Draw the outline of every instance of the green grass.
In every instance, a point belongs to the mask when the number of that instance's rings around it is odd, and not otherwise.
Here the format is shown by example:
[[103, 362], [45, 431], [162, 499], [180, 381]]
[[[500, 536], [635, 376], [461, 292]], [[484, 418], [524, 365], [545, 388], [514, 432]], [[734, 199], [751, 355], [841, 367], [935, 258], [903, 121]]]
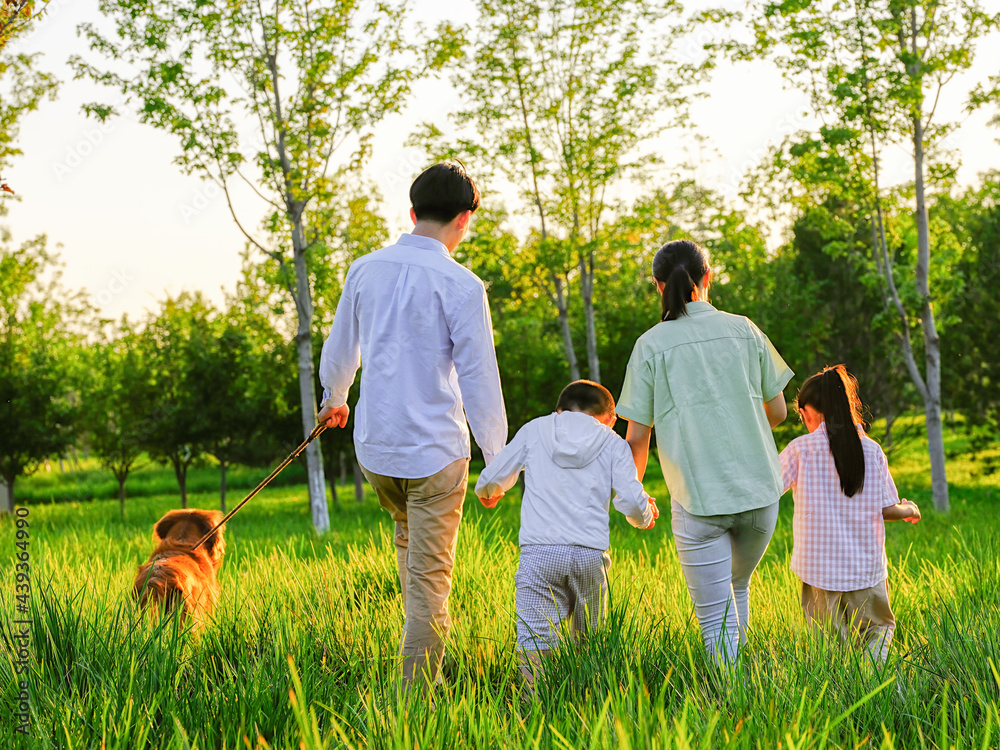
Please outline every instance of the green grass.
[[[757, 574], [751, 596], [753, 635], [746, 659], [736, 672], [722, 672], [706, 662], [665, 515], [651, 532], [634, 531], [620, 516], [612, 516], [612, 608], [609, 627], [581, 648], [566, 648], [555, 657], [535, 703], [519, 699], [514, 650], [513, 577], [517, 562], [518, 501], [513, 492], [492, 512], [470, 499], [462, 526], [451, 606], [454, 626], [436, 711], [419, 702], [403, 710], [396, 689], [395, 656], [402, 619], [389, 520], [371, 495], [361, 504], [346, 499], [331, 509], [332, 531], [320, 539], [312, 533], [304, 485], [269, 488], [231, 522], [222, 574], [223, 600], [214, 623], [196, 640], [178, 631], [173, 619], [153, 624], [137, 612], [128, 594], [138, 564], [149, 556], [152, 523], [177, 503], [175, 490], [131, 499], [124, 520], [114, 500], [31, 505], [31, 739], [13, 736], [16, 687], [10, 637], [14, 604], [14, 528], [10, 518], [0, 522], [3, 649], [0, 653], [0, 747], [115, 748], [346, 747], [350, 748], [521, 747], [555, 748], [1000, 747], [1000, 479], [976, 475], [977, 463], [961, 457], [949, 462], [953, 510], [946, 519], [931, 512], [924, 449], [916, 440], [894, 452], [891, 465], [902, 494], [921, 503], [925, 517], [919, 525], [893, 524], [887, 531], [891, 594], [899, 625], [889, 664], [880, 669], [855, 652], [814, 638], [803, 627], [796, 579], [787, 568], [791, 549], [791, 501], [785, 497], [775, 538]], [[191, 494], [191, 506], [217, 508], [218, 494], [208, 485]], [[658, 498], [667, 496], [654, 459], [646, 487]], [[57, 500], [68, 475], [45, 488]], [[949, 450], [961, 451], [961, 438], [949, 435]], [[23, 481], [24, 495], [41, 489]]]

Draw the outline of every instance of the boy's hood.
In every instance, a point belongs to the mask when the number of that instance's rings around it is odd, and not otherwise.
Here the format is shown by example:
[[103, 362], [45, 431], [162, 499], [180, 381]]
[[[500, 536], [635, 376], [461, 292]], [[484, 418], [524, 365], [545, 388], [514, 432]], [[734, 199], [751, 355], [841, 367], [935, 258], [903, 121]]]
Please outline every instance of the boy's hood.
[[557, 465], [563, 468], [582, 468], [588, 465], [596, 458], [607, 442], [616, 435], [610, 428], [588, 414], [580, 412], [565, 411], [550, 415], [542, 426], [540, 437], [543, 446]]

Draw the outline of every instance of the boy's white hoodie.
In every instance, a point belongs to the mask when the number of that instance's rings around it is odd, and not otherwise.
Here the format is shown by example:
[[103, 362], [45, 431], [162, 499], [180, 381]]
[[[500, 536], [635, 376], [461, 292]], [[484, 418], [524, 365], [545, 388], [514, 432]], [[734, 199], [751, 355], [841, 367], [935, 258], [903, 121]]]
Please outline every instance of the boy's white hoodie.
[[653, 520], [649, 497], [636, 477], [636, 471], [629, 445], [610, 428], [584, 412], [564, 411], [535, 419], [523, 426], [512, 440], [480, 475], [476, 488], [478, 497], [487, 498], [513, 487], [521, 470], [525, 470], [525, 487], [521, 512], [520, 545], [576, 545], [602, 550], [609, 549], [609, 508], [612, 498], [616, 508], [624, 514], [632, 525], [643, 528]]

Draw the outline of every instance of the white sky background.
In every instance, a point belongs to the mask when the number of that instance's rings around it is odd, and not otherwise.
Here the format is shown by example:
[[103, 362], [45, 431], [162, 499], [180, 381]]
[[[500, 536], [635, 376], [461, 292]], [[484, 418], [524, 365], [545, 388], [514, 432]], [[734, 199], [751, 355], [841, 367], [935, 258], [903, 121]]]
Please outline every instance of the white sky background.
[[[46, 102], [24, 119], [19, 144], [24, 153], [3, 176], [23, 199], [9, 202], [8, 223], [17, 243], [44, 233], [65, 264], [64, 282], [71, 288], [86, 288], [105, 317], [140, 316], [168, 294], [201, 289], [217, 305], [237, 281], [244, 239], [234, 223], [222, 195], [211, 185], [184, 173], [171, 162], [180, 150], [175, 138], [127, 116], [103, 125], [82, 116], [81, 103], [112, 98], [114, 94], [73, 79], [65, 60], [73, 53], [96, 59], [76, 35], [77, 24], [99, 19], [96, 0], [51, 0], [49, 16], [28, 36], [14, 43], [7, 51], [44, 52], [40, 67], [57, 75], [63, 82], [57, 102]], [[809, 123], [803, 95], [784, 89], [780, 74], [767, 63], [720, 66], [707, 88], [708, 97], [691, 108], [696, 132], [710, 139], [700, 147], [691, 137], [668, 131], [655, 144], [664, 162], [662, 183], [666, 181], [672, 165], [694, 161], [697, 181], [734, 199], [744, 174], [764, 157], [767, 147]], [[408, 186], [427, 160], [422, 151], [401, 145], [422, 121], [433, 122], [448, 132], [448, 111], [459, 104], [459, 96], [446, 79], [419, 82], [405, 111], [386, 120], [377, 129], [368, 170], [384, 196], [383, 212], [395, 233], [408, 229]], [[974, 182], [981, 171], [1000, 167], [1000, 130], [986, 125], [994, 111], [982, 111], [968, 118], [949, 144], [962, 155], [961, 183]], [[1000, 34], [979, 44], [975, 68], [947, 86], [939, 108], [940, 120], [960, 119], [965, 93], [972, 83], [1000, 70]], [[443, 5], [453, 23], [471, 23], [476, 19], [472, 0], [441, 3], [434, 0], [411, 0], [413, 17], [432, 26], [444, 17]], [[912, 180], [907, 154], [901, 147], [887, 165], [889, 182]], [[244, 226], [255, 227], [263, 208], [247, 199], [242, 208]], [[691, 0], [690, 7], [710, 3]]]

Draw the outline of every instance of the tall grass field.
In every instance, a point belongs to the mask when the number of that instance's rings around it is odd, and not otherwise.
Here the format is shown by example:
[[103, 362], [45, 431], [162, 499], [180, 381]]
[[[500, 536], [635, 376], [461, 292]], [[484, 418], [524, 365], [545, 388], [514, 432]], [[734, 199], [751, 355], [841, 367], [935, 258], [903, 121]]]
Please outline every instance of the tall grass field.
[[[1000, 475], [984, 473], [956, 434], [948, 439], [952, 510], [946, 517], [932, 512], [925, 447], [915, 439], [891, 454], [890, 462], [901, 495], [919, 502], [925, 516], [919, 524], [889, 524], [890, 591], [899, 626], [888, 664], [877, 666], [859, 652], [809, 632], [800, 613], [798, 580], [790, 571], [792, 501], [786, 495], [773, 541], [753, 581], [750, 643], [735, 670], [716, 669], [706, 658], [670, 533], [667, 493], [654, 457], [646, 484], [665, 512], [652, 531], [633, 530], [619, 514], [612, 517], [611, 611], [607, 628], [586, 642], [557, 652], [534, 701], [522, 696], [515, 655], [514, 576], [518, 559], [519, 496], [512, 490], [492, 512], [481, 507], [470, 492], [460, 535], [451, 609], [454, 625], [444, 668], [444, 683], [430, 700], [400, 700], [396, 656], [402, 618], [390, 519], [371, 494], [360, 504], [345, 492], [331, 511], [332, 531], [320, 538], [312, 531], [304, 483], [269, 487], [230, 522], [221, 577], [222, 601], [213, 621], [196, 637], [171, 618], [153, 622], [138, 611], [129, 594], [138, 565], [149, 557], [153, 522], [180, 502], [170, 483], [151, 470], [137, 476], [124, 519], [112, 498], [114, 488], [96, 472], [50, 472], [18, 483], [20, 499], [27, 501], [31, 584], [25, 613], [17, 613], [17, 525], [11, 517], [0, 520], [0, 748], [678, 748], [996, 748], [1000, 737]], [[218, 508], [217, 494], [208, 478], [195, 483], [192, 507]], [[27, 695], [28, 717], [17, 716]]]

